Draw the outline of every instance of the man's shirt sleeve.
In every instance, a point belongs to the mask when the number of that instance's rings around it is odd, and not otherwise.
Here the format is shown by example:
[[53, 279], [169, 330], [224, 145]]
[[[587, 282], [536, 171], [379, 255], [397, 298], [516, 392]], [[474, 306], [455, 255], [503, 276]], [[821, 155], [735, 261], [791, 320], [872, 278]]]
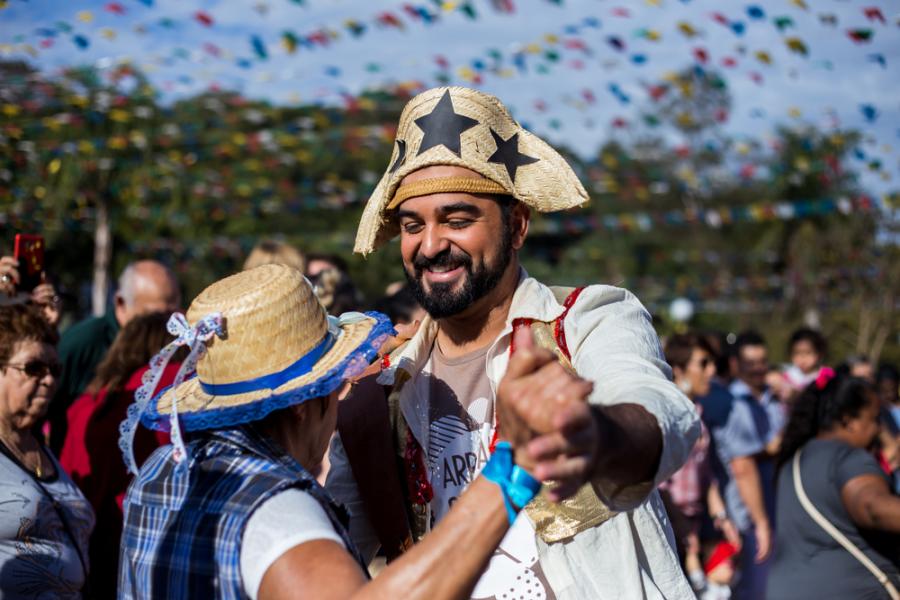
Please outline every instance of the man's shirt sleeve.
[[656, 418], [662, 435], [663, 448], [659, 468], [653, 481], [623, 488], [610, 482], [593, 482], [602, 500], [614, 510], [629, 510], [639, 505], [654, 488], [682, 466], [700, 433], [699, 417], [692, 403], [671, 381], [671, 371], [663, 357], [658, 337], [652, 326], [650, 315], [634, 295], [626, 290], [609, 286], [591, 286], [586, 288], [568, 314], [564, 323], [566, 336], [575, 369], [582, 376], [594, 382], [594, 390], [590, 398], [591, 404], [610, 405], [629, 403], [640, 405]]
[[719, 430], [716, 436], [716, 441], [720, 448], [720, 453], [724, 460], [729, 462], [737, 458], [753, 456], [763, 451], [765, 447], [765, 440], [761, 439], [754, 420], [750, 407], [746, 401], [740, 398], [735, 398], [732, 408], [725, 426]]

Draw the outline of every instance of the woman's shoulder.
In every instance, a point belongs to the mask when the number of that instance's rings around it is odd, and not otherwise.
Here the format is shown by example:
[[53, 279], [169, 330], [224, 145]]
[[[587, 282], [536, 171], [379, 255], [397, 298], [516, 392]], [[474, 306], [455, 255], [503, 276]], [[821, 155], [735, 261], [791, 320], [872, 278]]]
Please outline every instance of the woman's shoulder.
[[804, 449], [804, 454], [808, 455], [815, 465], [823, 466], [823, 462], [827, 461], [829, 469], [839, 486], [842, 486], [848, 481], [854, 477], [867, 474], [884, 474], [875, 457], [865, 449], [856, 447], [839, 440], [829, 439], [815, 439], [810, 441]]
[[834, 439], [826, 439], [814, 438], [807, 443], [803, 449], [804, 455], [827, 455], [841, 458], [859, 453], [865, 455], [869, 454], [865, 450], [858, 448], [840, 440]]

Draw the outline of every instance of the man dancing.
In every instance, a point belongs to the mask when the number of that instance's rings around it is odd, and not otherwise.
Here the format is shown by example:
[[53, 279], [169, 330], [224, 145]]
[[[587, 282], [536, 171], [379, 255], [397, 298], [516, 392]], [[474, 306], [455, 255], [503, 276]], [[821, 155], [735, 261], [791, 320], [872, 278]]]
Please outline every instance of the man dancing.
[[[554, 501], [574, 491], [546, 486], [509, 532], [473, 592], [474, 598], [693, 598], [676, 558], [672, 533], [655, 487], [681, 466], [700, 431], [695, 409], [672, 383], [647, 311], [629, 291], [601, 284], [578, 289], [551, 288], [529, 277], [519, 263], [518, 253], [526, 241], [531, 209], [547, 212], [583, 205], [589, 198], [571, 168], [551, 146], [523, 129], [496, 98], [470, 89], [455, 87], [429, 90], [412, 99], [402, 113], [390, 165], [366, 206], [357, 234], [356, 251], [366, 255], [399, 234], [404, 269], [415, 296], [429, 314], [410, 341], [385, 357], [377, 384], [361, 385], [341, 408], [340, 437], [333, 443], [328, 488], [351, 512], [351, 532], [364, 554], [372, 557], [380, 544], [391, 558], [438, 523], [489, 458], [499, 430], [533, 410], [544, 409], [566, 369], [591, 383], [584, 390], [594, 420], [586, 427], [532, 443], [528, 450], [538, 462], [537, 476], [551, 480], [576, 473], [576, 495], [558, 504]], [[559, 378], [544, 370], [541, 378], [507, 378], [503, 385], [517, 385], [515, 410], [496, 414], [494, 400], [513, 351], [556, 353]], [[568, 458], [540, 462], [563, 448]]]

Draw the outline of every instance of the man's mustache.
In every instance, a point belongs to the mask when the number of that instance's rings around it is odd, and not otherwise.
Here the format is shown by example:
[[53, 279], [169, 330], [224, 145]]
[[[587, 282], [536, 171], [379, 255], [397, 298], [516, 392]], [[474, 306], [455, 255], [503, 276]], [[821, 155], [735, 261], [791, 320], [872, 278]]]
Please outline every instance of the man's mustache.
[[470, 256], [463, 252], [453, 252], [448, 249], [432, 257], [428, 257], [421, 255], [416, 256], [412, 264], [417, 278], [420, 277], [423, 271], [437, 267], [451, 270], [460, 266], [471, 267], [472, 261]]

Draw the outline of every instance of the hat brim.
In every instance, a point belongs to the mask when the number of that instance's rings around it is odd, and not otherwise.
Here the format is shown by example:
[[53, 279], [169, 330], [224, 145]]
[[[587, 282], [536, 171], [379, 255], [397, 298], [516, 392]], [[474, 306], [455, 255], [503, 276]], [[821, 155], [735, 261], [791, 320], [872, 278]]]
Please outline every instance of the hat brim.
[[320, 358], [309, 372], [272, 389], [267, 388], [250, 392], [225, 395], [212, 395], [204, 391], [196, 375], [180, 384], [177, 388], [169, 386], [151, 399], [141, 418], [143, 424], [152, 429], [167, 430], [173, 399], [177, 398], [177, 407], [180, 427], [186, 431], [231, 427], [261, 419], [273, 411], [329, 394], [340, 386], [344, 381], [361, 373], [371, 362], [386, 338], [394, 333], [390, 320], [384, 314], [368, 311], [366, 319], [342, 326], [340, 334], [332, 347]]

